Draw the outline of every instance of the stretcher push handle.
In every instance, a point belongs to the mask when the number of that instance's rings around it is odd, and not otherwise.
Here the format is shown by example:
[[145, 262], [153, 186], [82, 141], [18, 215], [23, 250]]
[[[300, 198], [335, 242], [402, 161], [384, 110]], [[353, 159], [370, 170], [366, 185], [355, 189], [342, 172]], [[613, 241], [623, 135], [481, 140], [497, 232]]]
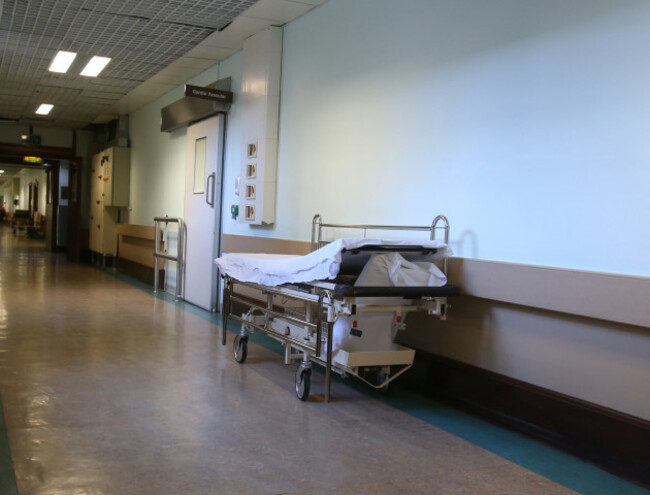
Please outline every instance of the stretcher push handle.
[[[439, 215], [434, 218], [431, 227], [431, 240], [435, 240], [436, 234], [436, 229], [444, 229], [444, 243], [448, 245], [449, 241], [449, 223], [447, 218], [443, 215]], [[446, 277], [448, 271], [448, 259], [446, 256], [443, 261], [442, 270]], [[439, 221], [443, 223], [443, 226], [438, 226]]]

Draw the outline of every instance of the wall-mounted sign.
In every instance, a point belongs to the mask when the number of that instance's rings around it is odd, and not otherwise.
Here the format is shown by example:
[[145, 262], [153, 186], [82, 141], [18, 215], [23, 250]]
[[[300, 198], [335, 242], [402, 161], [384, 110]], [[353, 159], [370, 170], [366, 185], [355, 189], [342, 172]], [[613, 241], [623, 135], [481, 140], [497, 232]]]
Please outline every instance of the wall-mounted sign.
[[29, 163], [35, 163], [39, 164], [43, 162], [43, 160], [41, 157], [29, 156], [24, 156], [23, 159], [24, 162]]
[[187, 84], [185, 86], [185, 96], [206, 99], [223, 103], [232, 103], [233, 99], [233, 92], [221, 90], [211, 88], [195, 86]]
[[41, 137], [40, 135], [28, 134], [25, 134], [21, 135], [21, 143], [26, 144], [36, 145], [40, 145], [41, 143]]

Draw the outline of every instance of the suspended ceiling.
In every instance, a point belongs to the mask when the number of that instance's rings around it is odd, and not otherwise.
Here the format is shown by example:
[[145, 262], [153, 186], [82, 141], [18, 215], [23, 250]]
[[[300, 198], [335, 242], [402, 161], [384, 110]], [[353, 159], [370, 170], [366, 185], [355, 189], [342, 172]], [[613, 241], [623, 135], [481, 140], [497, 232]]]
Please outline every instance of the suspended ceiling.
[[[282, 25], [302, 15], [327, 0], [0, 0], [0, 122], [16, 122], [27, 125], [82, 128], [94, 123], [104, 123], [131, 112], [162, 95], [240, 50], [244, 39], [271, 25]], [[74, 51], [79, 55], [66, 75], [49, 72], [47, 67], [58, 50]], [[78, 74], [92, 55], [111, 57], [111, 61], [98, 78], [87, 78]], [[49, 115], [41, 117], [33, 113], [41, 103], [51, 103], [55, 107]]]

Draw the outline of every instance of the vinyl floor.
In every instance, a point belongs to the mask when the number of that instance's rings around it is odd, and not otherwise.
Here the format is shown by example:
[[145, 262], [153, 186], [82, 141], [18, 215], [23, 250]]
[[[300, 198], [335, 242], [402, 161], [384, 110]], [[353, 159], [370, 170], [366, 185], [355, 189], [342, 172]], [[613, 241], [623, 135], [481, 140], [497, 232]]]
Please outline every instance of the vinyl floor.
[[385, 397], [349, 381], [334, 380], [331, 403], [322, 403], [323, 374], [314, 373], [311, 400], [302, 403], [293, 395], [294, 367], [284, 365], [269, 341], [259, 338], [250, 344], [247, 362], [242, 366], [232, 359], [232, 333], [226, 347], [221, 345], [218, 317], [151, 290], [110, 270], [66, 262], [65, 255], [47, 252], [42, 244], [0, 226], [0, 394], [5, 421], [0, 421], [0, 494], [123, 494], [127, 495], [260, 494], [519, 494], [622, 493], [639, 494], [648, 492], [572, 458], [427, 399], [395, 388]]

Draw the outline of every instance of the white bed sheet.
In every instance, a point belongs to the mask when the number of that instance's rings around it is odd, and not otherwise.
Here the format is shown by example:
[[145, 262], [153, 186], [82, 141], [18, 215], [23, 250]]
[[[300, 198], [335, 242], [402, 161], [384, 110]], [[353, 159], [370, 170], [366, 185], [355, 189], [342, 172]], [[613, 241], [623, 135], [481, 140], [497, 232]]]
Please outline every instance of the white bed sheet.
[[266, 286], [275, 286], [287, 283], [299, 283], [319, 280], [334, 279], [338, 274], [342, 259], [341, 253], [345, 249], [352, 249], [368, 245], [420, 245], [424, 247], [439, 249], [435, 258], [441, 259], [452, 254], [448, 246], [441, 241], [433, 240], [418, 241], [410, 240], [392, 240], [365, 238], [342, 238], [328, 244], [323, 247], [304, 256], [292, 255], [279, 255], [252, 253], [228, 253], [214, 260], [222, 272], [240, 281], [250, 282]]

